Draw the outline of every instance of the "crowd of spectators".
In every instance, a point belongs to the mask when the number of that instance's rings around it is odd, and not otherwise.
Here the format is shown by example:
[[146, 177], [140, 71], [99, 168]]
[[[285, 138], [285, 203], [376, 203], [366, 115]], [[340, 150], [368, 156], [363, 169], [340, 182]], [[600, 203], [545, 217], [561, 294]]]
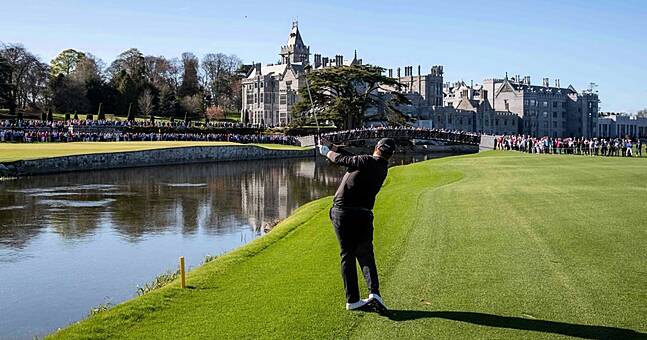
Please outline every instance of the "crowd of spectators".
[[133, 133], [117, 131], [89, 132], [85, 132], [77, 133], [69, 131], [60, 131], [56, 130], [48, 131], [0, 129], [0, 142], [34, 143], [35, 142], [109, 142], [132, 141], [222, 141], [242, 143], [261, 143], [295, 145], [300, 145], [299, 141], [295, 138], [291, 136], [270, 134], [245, 134], [223, 133]]
[[[294, 145], [299, 145], [298, 140], [291, 136], [271, 134], [246, 133], [236, 133], [222, 130], [234, 129], [254, 131], [257, 126], [233, 122], [210, 122], [197, 124], [192, 122], [176, 121], [133, 121], [87, 120], [48, 121], [36, 120], [0, 120], [0, 142], [32, 143], [37, 142], [79, 142], [83, 141], [104, 142], [135, 141], [225, 141], [243, 143], [264, 143]], [[138, 129], [149, 131], [141, 132], [129, 128], [154, 128], [152, 129]]]
[[522, 152], [541, 154], [569, 154], [595, 156], [623, 156], [627, 157], [636, 156], [642, 156], [643, 143], [640, 139], [622, 138], [554, 138], [546, 137], [538, 138], [521, 135], [508, 135], [495, 138], [495, 149], [504, 150], [514, 150]]
[[182, 120], [166, 121], [159, 120], [152, 122], [148, 120], [143, 121], [95, 120], [73, 120], [61, 121], [25, 120], [18, 121], [14, 120], [0, 120], [0, 128], [9, 129], [7, 128], [20, 129], [62, 129], [71, 127], [82, 128], [108, 128], [119, 129], [132, 127], [153, 128], [186, 128], [193, 127], [221, 129], [224, 128], [261, 128], [256, 124], [246, 124], [238, 122], [225, 122], [221, 121], [199, 122], [195, 122], [191, 121], [187, 122]]

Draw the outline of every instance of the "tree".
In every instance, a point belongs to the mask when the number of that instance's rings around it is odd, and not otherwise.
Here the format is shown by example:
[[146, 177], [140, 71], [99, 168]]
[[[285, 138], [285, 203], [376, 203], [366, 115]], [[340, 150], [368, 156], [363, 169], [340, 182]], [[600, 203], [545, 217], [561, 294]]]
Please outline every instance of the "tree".
[[183, 97], [188, 96], [193, 96], [200, 92], [200, 88], [199, 84], [198, 73], [199, 61], [197, 57], [191, 53], [186, 52], [182, 54], [182, 82], [179, 88], [178, 92], [179, 96]]
[[158, 112], [163, 116], [171, 118], [175, 117], [179, 111], [179, 104], [174, 92], [170, 86], [165, 86], [160, 89], [159, 95], [159, 99]]
[[10, 115], [14, 115], [18, 120], [22, 120], [22, 113], [16, 109], [20, 108], [23, 109], [27, 105], [26, 100], [31, 92], [30, 86], [33, 86], [33, 81], [30, 80], [29, 73], [34, 72], [34, 68], [43, 68], [43, 64], [39, 61], [37, 57], [32, 54], [19, 44], [3, 44], [0, 48], [0, 57], [4, 59], [9, 66], [10, 73], [9, 77], [11, 85], [9, 88], [9, 94], [6, 100]]
[[146, 89], [142, 95], [138, 100], [138, 104], [139, 110], [142, 114], [146, 116], [150, 116], [151, 121], [154, 121], [153, 111], [154, 111], [153, 95], [152, 95], [150, 90]]
[[50, 64], [51, 70], [51, 76], [56, 77], [60, 74], [67, 76], [71, 74], [76, 68], [78, 63], [82, 61], [85, 57], [85, 53], [72, 49], [66, 49], [61, 52], [52, 60]]
[[380, 67], [369, 65], [355, 65], [327, 68], [309, 72], [307, 75], [314, 104], [314, 109], [310, 103], [308, 91], [306, 85], [299, 89], [299, 95], [300, 99], [293, 108], [292, 114], [296, 121], [302, 123], [309, 118], [311, 110], [316, 110], [318, 118], [332, 120], [336, 126], [345, 129], [352, 129], [362, 125], [367, 110], [372, 107], [380, 109], [386, 114], [403, 115], [396, 106], [412, 104], [401, 92], [402, 85], [395, 79], [383, 75], [384, 69]]
[[117, 103], [117, 112], [124, 114], [128, 112], [135, 116], [136, 107], [133, 107], [133, 103], [136, 103], [139, 97], [139, 89], [137, 83], [131, 77], [126, 70], [122, 70], [113, 80], [113, 86], [115, 87], [118, 98]]
[[0, 56], [0, 107], [4, 107], [8, 104], [12, 91], [11, 72], [11, 68], [7, 60]]
[[209, 120], [221, 120], [225, 118], [225, 112], [221, 107], [213, 106], [209, 106], [205, 112], [205, 117]]
[[191, 96], [186, 96], [182, 98], [181, 103], [182, 108], [185, 114], [185, 121], [189, 122], [187, 121], [192, 117], [196, 117], [204, 112], [203, 105], [202, 97], [198, 94]]
[[146, 70], [145, 63], [145, 59], [142, 53], [137, 48], [132, 48], [120, 53], [108, 69], [108, 71], [113, 78], [119, 75], [123, 71], [127, 73], [135, 82], [140, 83], [142, 82]]
[[50, 82], [50, 87], [52, 94], [52, 104], [57, 111], [64, 113], [79, 112], [83, 113], [89, 111], [89, 103], [87, 97], [87, 90], [84, 83], [72, 77], [66, 76], [61, 73]]
[[202, 63], [203, 84], [202, 85], [205, 90], [205, 95], [209, 105], [220, 106], [229, 106], [233, 102], [226, 100], [236, 93], [233, 86], [238, 78], [236, 72], [240, 68], [241, 62], [237, 56], [233, 55], [226, 55], [222, 53], [215, 54], [211, 53], [204, 56]]

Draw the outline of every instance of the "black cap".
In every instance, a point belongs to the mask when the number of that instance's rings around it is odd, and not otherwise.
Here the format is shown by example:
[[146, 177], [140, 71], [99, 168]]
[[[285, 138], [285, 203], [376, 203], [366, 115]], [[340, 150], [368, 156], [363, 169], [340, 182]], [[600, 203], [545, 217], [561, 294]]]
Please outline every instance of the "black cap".
[[396, 144], [394, 140], [390, 138], [384, 138], [380, 140], [379, 140], [377, 144], [376, 143], [376, 148], [382, 152], [383, 152], [390, 155], [394, 153], [395, 152]]

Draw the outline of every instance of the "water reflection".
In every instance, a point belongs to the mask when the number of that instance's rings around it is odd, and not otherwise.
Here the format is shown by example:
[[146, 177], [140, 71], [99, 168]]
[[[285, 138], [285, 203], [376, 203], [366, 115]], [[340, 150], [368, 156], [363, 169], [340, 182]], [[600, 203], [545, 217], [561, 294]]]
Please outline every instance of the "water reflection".
[[[128, 169], [43, 176], [0, 182], [0, 316], [0, 338], [29, 338], [42, 335], [84, 317], [91, 307], [110, 300], [114, 304], [133, 296], [136, 286], [175, 266], [179, 255], [186, 256], [190, 266], [199, 265], [206, 254], [218, 254], [236, 247], [263, 234], [263, 226], [285, 218], [295, 209], [306, 202], [334, 193], [343, 169], [309, 159], [238, 162]], [[392, 163], [417, 161], [427, 157], [396, 159]]]

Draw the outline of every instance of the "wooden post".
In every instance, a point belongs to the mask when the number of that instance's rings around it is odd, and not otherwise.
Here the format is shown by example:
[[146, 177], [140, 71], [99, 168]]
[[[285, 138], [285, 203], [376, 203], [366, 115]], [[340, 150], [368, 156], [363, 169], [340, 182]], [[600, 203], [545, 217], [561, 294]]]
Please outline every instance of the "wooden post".
[[179, 258], [180, 262], [180, 271], [181, 283], [181, 287], [182, 289], [186, 288], [185, 277], [185, 263], [184, 256], [182, 256]]

